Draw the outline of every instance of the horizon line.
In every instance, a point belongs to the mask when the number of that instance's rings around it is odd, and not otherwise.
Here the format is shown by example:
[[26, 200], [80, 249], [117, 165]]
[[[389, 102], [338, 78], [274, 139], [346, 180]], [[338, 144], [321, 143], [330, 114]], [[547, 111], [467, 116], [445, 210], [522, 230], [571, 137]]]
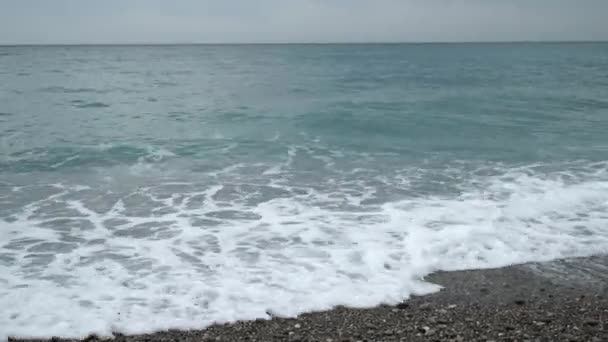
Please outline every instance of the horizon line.
[[596, 43], [608, 43], [608, 40], [528, 40], [468, 41], [389, 41], [383, 42], [379, 41], [373, 42], [360, 41], [346, 42], [248, 42], [139, 42], [117, 43], [106, 42], [90, 43], [0, 43], [0, 47], [60, 47], [64, 46], [68, 47], [83, 46], [245, 46], [258, 45], [262, 46], [275, 45], [418, 45], [447, 44], [573, 44]]

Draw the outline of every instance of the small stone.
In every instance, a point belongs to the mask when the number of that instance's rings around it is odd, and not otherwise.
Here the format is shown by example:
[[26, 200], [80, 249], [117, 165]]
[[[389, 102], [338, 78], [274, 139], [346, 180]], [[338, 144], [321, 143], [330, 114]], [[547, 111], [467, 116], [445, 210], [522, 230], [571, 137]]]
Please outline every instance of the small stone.
[[419, 308], [422, 310], [429, 310], [431, 308], [431, 304], [429, 303], [424, 303], [419, 306]]
[[567, 333], [562, 335], [565, 341], [575, 342], [579, 340], [578, 337], [575, 336], [571, 334], [567, 334]]
[[394, 308], [390, 310], [392, 311], [391, 312], [395, 313], [399, 312], [399, 309], [395, 308]]
[[333, 342], [333, 339], [332, 338], [328, 338], [327, 337], [326, 342]]
[[455, 304], [451, 304], [450, 306], [449, 304], [447, 308], [451, 310], [456, 308], [458, 306]]
[[508, 325], [506, 327], [505, 325], [505, 330], [510, 331], [516, 330], [515, 329], [515, 327]]
[[300, 329], [301, 327], [301, 325], [299, 324], [295, 324], [294, 327], [296, 329]]
[[485, 288], [481, 288], [480, 291], [482, 293], [487, 294], [489, 291], [489, 289]]
[[586, 319], [583, 324], [586, 326], [592, 327], [596, 327], [601, 323], [598, 320], [590, 319]]
[[458, 335], [455, 339], [456, 342], [464, 342], [464, 337], [459, 335]]
[[449, 312], [445, 309], [439, 309], [437, 312], [440, 314], [445, 315]]
[[591, 342], [602, 342], [602, 340], [598, 337], [593, 337], [591, 340]]
[[526, 301], [522, 299], [518, 299], [513, 302], [517, 305], [520, 305], [521, 306], [526, 304]]
[[408, 308], [409, 308], [409, 303], [405, 302], [403, 302], [398, 304], [397, 303], [396, 308], [400, 310], [404, 310]]

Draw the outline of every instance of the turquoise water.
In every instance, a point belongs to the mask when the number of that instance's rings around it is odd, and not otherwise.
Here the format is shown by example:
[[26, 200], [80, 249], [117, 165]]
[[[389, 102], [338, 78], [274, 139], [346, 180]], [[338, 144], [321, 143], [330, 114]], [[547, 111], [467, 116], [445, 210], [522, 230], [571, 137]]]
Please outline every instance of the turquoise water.
[[138, 332], [169, 328], [201, 328], [213, 322], [265, 317], [268, 310], [287, 315], [339, 305], [366, 306], [395, 301], [437, 289], [419, 279], [431, 271], [487, 267], [608, 252], [608, 43], [568, 44], [253, 45], [249, 46], [86, 46], [0, 47], [0, 285], [0, 307], [11, 308], [0, 315], [0, 334], [78, 336], [92, 332]]

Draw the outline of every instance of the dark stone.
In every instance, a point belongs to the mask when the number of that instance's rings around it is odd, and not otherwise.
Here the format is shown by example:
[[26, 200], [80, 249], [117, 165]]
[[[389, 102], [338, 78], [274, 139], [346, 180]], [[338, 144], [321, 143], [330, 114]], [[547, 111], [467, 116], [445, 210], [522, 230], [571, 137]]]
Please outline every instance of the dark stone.
[[517, 299], [513, 302], [517, 305], [521, 306], [526, 304], [526, 301], [522, 299]]
[[591, 327], [595, 327], [599, 326], [600, 322], [598, 320], [590, 319], [586, 319], [583, 324], [586, 326]]
[[98, 337], [95, 335], [90, 335], [88, 336], [84, 339], [82, 340], [85, 342], [89, 342], [98, 340]]
[[409, 308], [409, 303], [405, 302], [403, 302], [396, 305], [396, 307], [397, 309], [404, 310]]

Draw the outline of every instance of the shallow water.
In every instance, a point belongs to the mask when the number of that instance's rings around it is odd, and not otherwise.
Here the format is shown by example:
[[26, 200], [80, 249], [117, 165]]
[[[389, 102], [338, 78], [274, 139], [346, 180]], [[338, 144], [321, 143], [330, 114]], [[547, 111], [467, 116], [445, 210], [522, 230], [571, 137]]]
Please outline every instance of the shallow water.
[[0, 308], [0, 336], [76, 336], [117, 331], [132, 333], [171, 328], [202, 328], [211, 323], [300, 313], [339, 305], [366, 306], [394, 302], [438, 289], [420, 279], [431, 271], [492, 267], [571, 256], [583, 256], [608, 252], [608, 44], [425, 44], [420, 45], [0, 47]]

